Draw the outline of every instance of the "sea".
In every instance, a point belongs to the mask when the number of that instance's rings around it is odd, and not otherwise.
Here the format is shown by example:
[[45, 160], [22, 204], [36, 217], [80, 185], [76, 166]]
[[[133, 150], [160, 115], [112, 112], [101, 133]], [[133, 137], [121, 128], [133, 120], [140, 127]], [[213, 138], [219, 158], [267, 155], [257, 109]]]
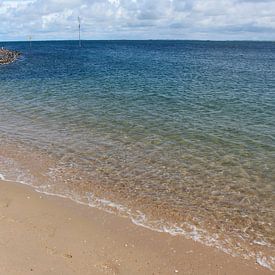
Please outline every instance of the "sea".
[[33, 186], [39, 192], [60, 196], [128, 218], [138, 225], [157, 231], [182, 236], [222, 250], [232, 255], [250, 259], [270, 269], [275, 269], [275, 58], [275, 42], [227, 41], [124, 41], [83, 41], [80, 48], [78, 41], [2, 42], [0, 46], [22, 52], [21, 57], [14, 63], [0, 66], [0, 175], [2, 179], [19, 182]]

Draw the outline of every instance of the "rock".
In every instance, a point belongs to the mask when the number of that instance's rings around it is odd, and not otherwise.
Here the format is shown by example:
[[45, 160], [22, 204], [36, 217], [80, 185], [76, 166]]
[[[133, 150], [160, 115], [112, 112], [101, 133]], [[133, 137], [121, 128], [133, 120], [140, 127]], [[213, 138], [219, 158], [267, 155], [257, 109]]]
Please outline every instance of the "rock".
[[9, 64], [15, 61], [21, 54], [21, 53], [17, 51], [13, 51], [5, 49], [2, 47], [0, 50], [0, 65]]

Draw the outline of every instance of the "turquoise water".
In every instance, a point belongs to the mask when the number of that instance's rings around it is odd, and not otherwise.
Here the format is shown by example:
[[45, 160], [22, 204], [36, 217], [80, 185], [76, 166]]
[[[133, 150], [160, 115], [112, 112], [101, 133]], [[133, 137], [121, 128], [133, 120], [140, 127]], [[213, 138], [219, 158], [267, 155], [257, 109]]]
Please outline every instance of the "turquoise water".
[[125, 212], [140, 213], [137, 223], [166, 231], [180, 232], [208, 243], [222, 243], [221, 247], [233, 253], [267, 257], [265, 261], [272, 265], [271, 256], [274, 252], [275, 123], [275, 42], [209, 42], [187, 41], [84, 41], [82, 49], [73, 41], [58, 42], [33, 42], [31, 49], [27, 43], [1, 43], [6, 47], [23, 52], [23, 57], [15, 63], [0, 67], [0, 135], [2, 143], [7, 140], [20, 143], [31, 150], [41, 150], [56, 160], [53, 166], [48, 167], [47, 191], [76, 197], [80, 200], [90, 200], [96, 196], [97, 205], [103, 199], [114, 202]]

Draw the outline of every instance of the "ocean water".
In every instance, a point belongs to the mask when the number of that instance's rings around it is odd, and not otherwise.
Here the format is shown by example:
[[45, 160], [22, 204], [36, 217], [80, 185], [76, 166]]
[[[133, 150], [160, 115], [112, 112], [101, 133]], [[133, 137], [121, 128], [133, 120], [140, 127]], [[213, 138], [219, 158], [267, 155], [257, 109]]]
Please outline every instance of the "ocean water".
[[27, 42], [0, 43], [5, 47], [21, 51], [23, 55], [17, 62], [0, 67], [0, 173], [6, 178], [34, 185], [38, 191], [69, 197], [77, 201], [130, 217], [136, 223], [156, 230], [179, 234], [220, 248], [229, 253], [255, 259], [258, 263], [274, 269], [274, 256], [275, 234], [274, 230], [275, 172], [275, 42], [210, 42], [188, 41], [84, 41], [81, 49], [76, 41], [33, 42], [31, 48]]

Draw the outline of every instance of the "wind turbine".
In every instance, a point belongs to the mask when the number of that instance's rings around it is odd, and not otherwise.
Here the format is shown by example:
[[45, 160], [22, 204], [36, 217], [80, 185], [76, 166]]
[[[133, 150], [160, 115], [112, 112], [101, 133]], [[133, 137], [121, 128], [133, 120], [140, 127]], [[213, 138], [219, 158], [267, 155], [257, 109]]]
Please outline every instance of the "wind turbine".
[[81, 19], [79, 15], [78, 17], [78, 21], [79, 25], [78, 23], [79, 35], [79, 47], [81, 47], [81, 35], [80, 37], [81, 33]]

